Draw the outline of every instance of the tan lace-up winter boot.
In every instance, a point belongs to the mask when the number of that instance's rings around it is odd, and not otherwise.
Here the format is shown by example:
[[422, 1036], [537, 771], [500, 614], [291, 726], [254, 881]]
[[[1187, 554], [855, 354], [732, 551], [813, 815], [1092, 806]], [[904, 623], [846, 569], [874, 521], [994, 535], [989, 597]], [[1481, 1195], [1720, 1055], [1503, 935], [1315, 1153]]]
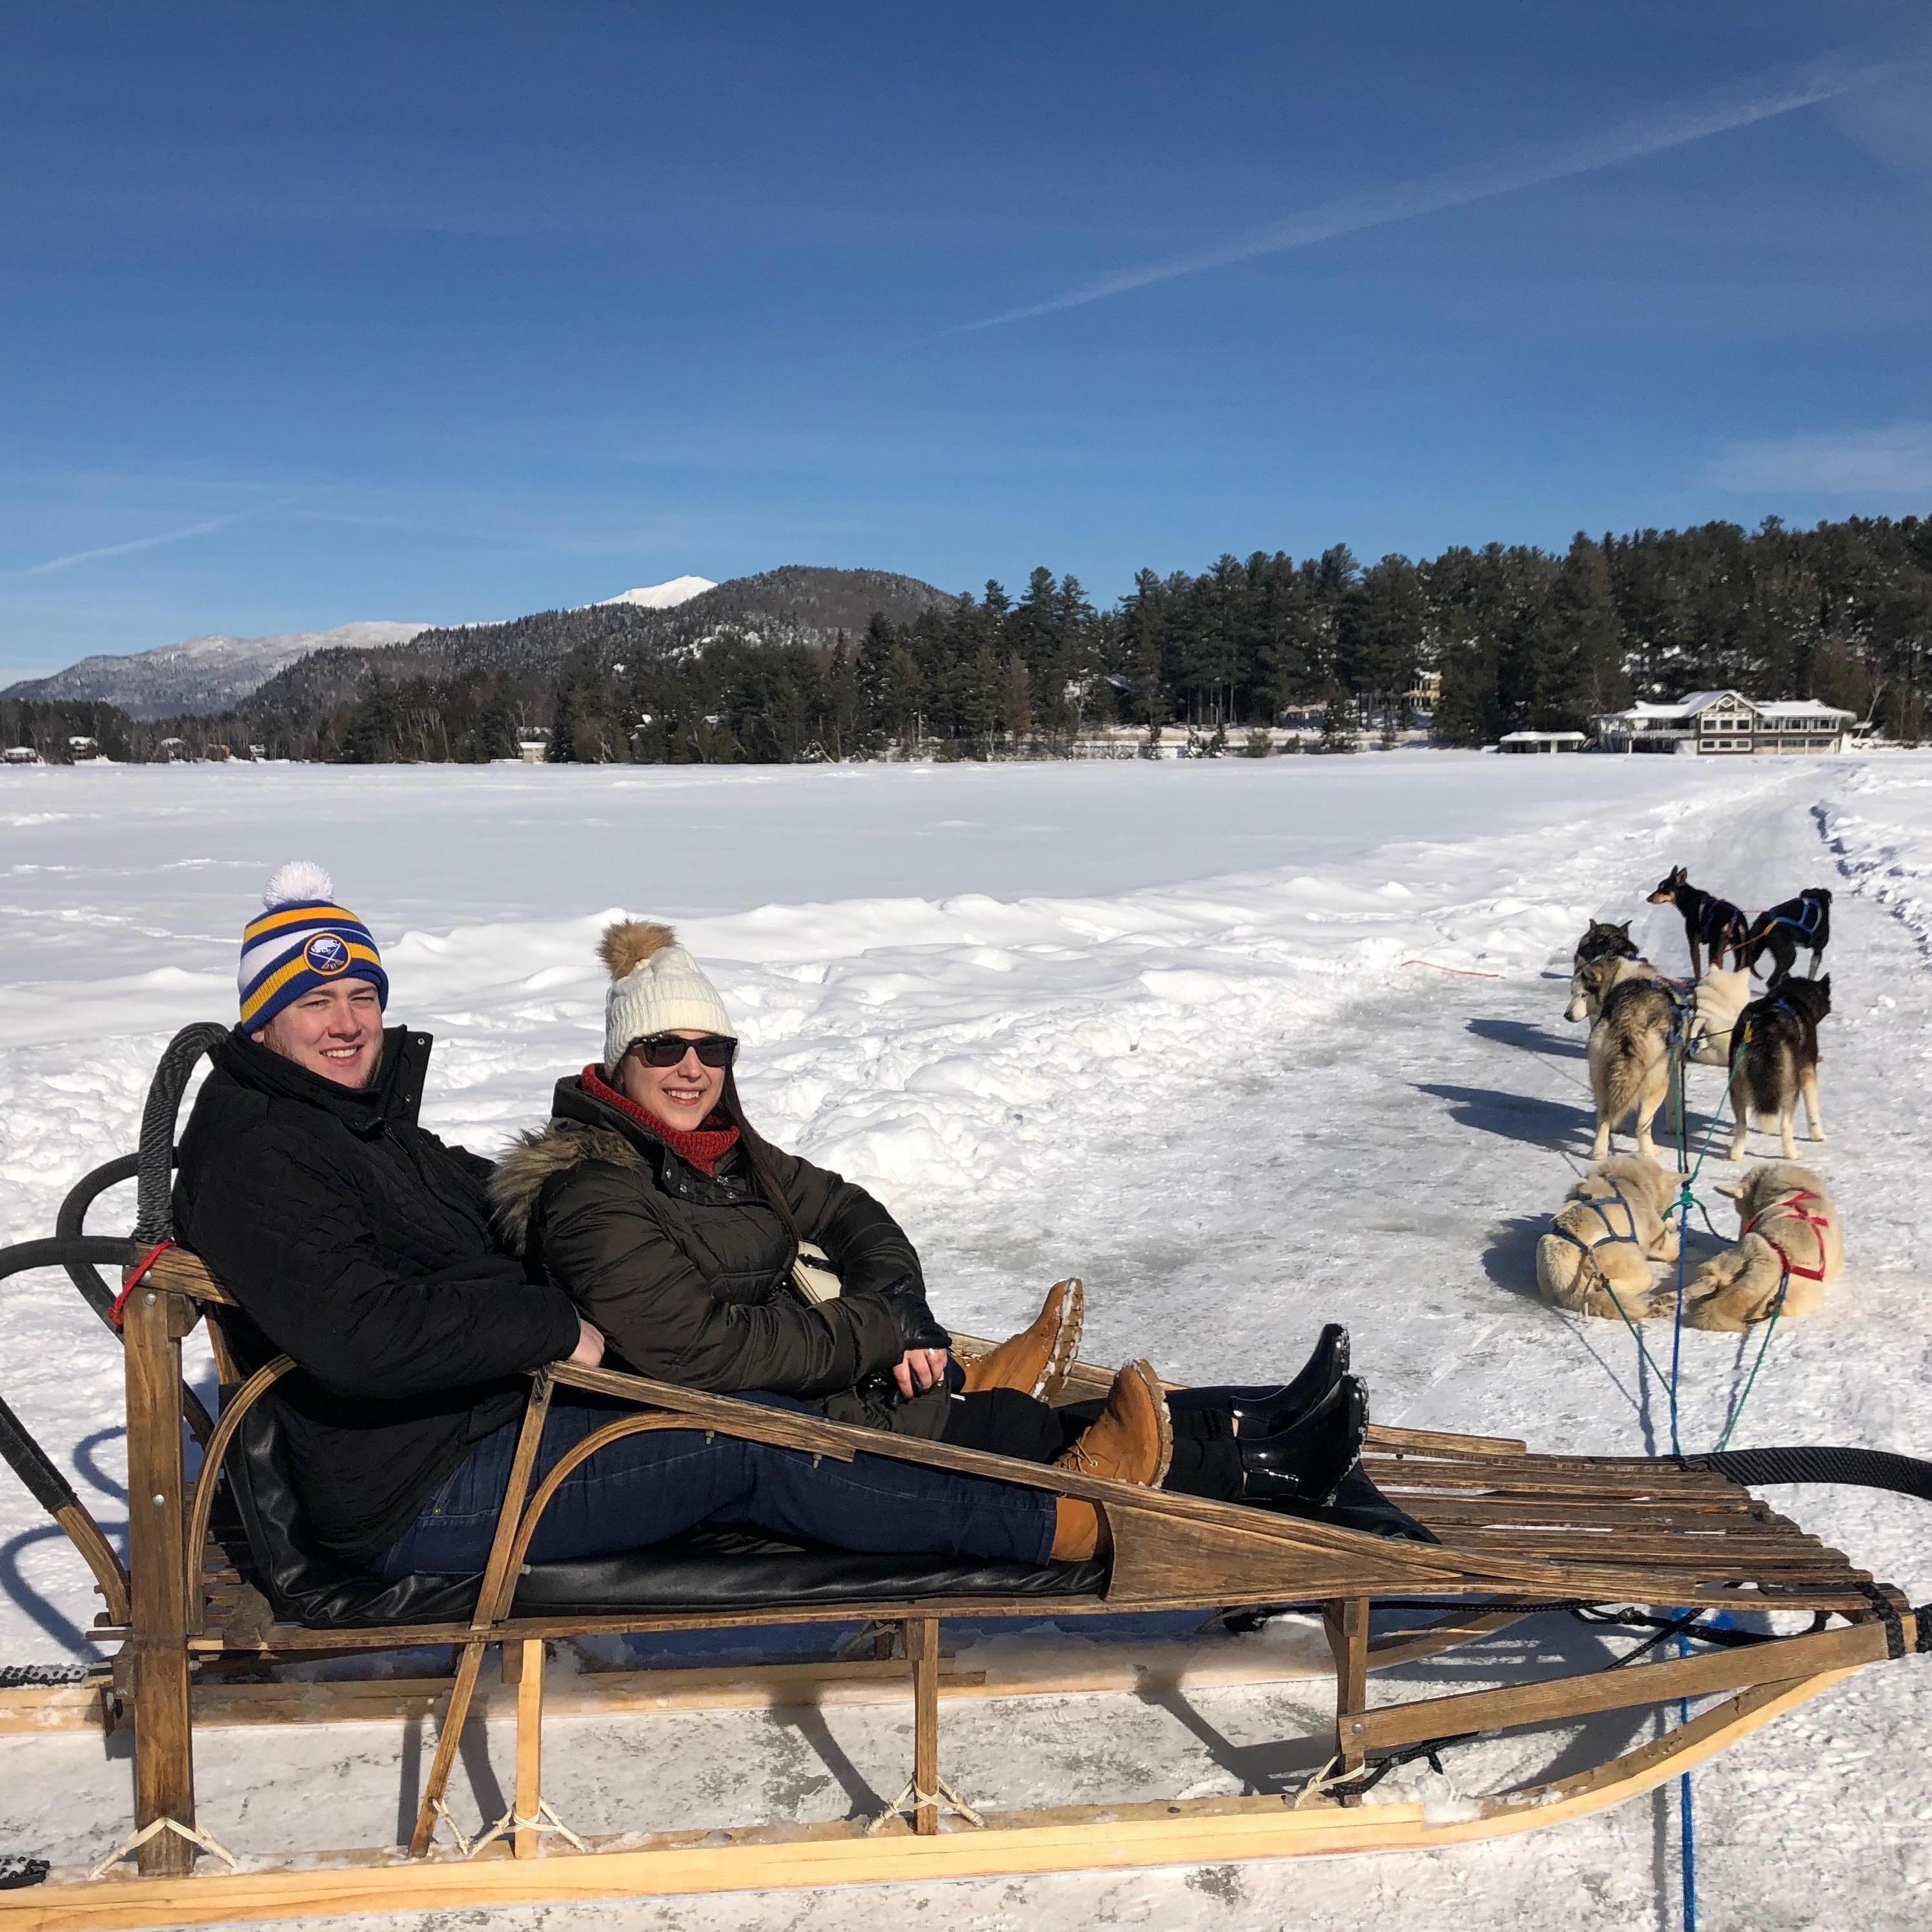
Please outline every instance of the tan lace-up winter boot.
[[[1101, 1414], [1054, 1465], [1090, 1476], [1156, 1488], [1166, 1474], [1173, 1452], [1172, 1430], [1160, 1380], [1149, 1362], [1133, 1361], [1118, 1372]], [[1078, 1498], [1063, 1497], [1058, 1500], [1052, 1556], [1057, 1560], [1079, 1560], [1094, 1556], [1102, 1546], [1105, 1523], [1096, 1506]]]
[[1040, 1314], [1029, 1327], [982, 1356], [966, 1363], [964, 1393], [969, 1394], [996, 1389], [1013, 1389], [1045, 1402], [1058, 1395], [1077, 1355], [1084, 1319], [1084, 1284], [1076, 1278], [1056, 1283], [1048, 1292]]

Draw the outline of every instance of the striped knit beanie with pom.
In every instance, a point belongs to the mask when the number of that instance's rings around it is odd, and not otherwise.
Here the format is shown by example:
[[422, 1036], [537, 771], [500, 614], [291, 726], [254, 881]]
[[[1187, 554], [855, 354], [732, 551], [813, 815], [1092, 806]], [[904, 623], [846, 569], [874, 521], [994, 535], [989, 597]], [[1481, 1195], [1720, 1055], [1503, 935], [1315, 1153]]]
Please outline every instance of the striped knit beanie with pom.
[[310, 992], [347, 978], [372, 983], [386, 1007], [389, 984], [374, 938], [360, 919], [334, 901], [332, 882], [324, 868], [310, 862], [295, 861], [283, 866], [272, 878], [263, 895], [264, 911], [244, 928], [238, 977], [241, 1028], [251, 1033], [265, 1026], [282, 1010]]

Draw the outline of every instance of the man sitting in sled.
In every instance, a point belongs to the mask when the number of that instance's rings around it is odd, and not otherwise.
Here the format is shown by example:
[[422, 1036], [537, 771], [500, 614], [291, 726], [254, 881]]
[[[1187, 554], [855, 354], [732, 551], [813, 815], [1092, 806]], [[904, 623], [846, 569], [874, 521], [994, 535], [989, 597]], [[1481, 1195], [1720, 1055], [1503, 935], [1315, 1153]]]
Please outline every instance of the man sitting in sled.
[[[246, 1369], [282, 1351], [298, 1365], [266, 1399], [280, 1405], [308, 1526], [323, 1547], [365, 1573], [480, 1570], [505, 1491], [529, 1371], [551, 1362], [598, 1363], [604, 1337], [556, 1286], [530, 1282], [493, 1233], [486, 1194], [489, 1164], [424, 1131], [416, 1122], [431, 1042], [426, 1034], [382, 1026], [388, 986], [374, 939], [317, 868], [292, 866], [278, 874], [242, 942], [240, 1023], [217, 1054], [182, 1141], [175, 1210], [178, 1234], [239, 1306], [232, 1336]], [[1079, 1500], [880, 1458], [842, 1465], [724, 1436], [679, 1430], [644, 1434], [613, 1445], [568, 1478], [538, 1528], [529, 1556], [538, 1563], [643, 1547], [709, 1520], [748, 1525], [778, 1537], [880, 1552], [958, 1554], [1029, 1562], [1093, 1554], [1105, 1532], [1098, 1511]], [[1077, 1444], [1082, 1468], [1120, 1480], [1156, 1483], [1166, 1468], [1172, 1437], [1158, 1381], [1139, 1363], [1122, 1372], [1102, 1412]], [[915, 1276], [854, 1294], [846, 1348], [853, 1383], [944, 1344]], [[609, 1410], [562, 1394], [550, 1408], [539, 1472], [608, 1418]]]

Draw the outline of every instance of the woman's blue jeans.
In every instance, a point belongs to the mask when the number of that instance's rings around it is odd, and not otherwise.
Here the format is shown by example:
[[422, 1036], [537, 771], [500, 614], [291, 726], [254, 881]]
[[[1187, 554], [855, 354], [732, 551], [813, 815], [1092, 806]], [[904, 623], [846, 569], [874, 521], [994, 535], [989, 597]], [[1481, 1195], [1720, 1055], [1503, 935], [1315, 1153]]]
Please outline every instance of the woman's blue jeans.
[[[666, 1430], [623, 1438], [594, 1456], [568, 1476], [539, 1522], [528, 1556], [536, 1563], [604, 1555], [650, 1546], [704, 1522], [749, 1527], [768, 1534], [868, 1552], [958, 1555], [1037, 1563], [1049, 1557], [1056, 1520], [1052, 1494], [865, 1454], [848, 1463], [718, 1434]], [[484, 1439], [434, 1492], [412, 1527], [378, 1560], [379, 1573], [390, 1578], [413, 1574], [473, 1574], [485, 1568], [521, 1424], [512, 1422]], [[571, 1448], [622, 1411], [559, 1399], [547, 1417], [537, 1468], [539, 1478]], [[762, 1406], [806, 1409], [787, 1398], [760, 1394], [745, 1398]]]

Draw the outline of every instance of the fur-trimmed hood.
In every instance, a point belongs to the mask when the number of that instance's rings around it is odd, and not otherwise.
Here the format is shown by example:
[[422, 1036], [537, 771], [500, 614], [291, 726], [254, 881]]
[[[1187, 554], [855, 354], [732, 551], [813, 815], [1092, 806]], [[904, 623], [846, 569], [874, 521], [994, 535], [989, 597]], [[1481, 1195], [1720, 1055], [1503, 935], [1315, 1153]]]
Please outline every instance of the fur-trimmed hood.
[[488, 1185], [491, 1209], [498, 1231], [513, 1253], [526, 1253], [530, 1226], [544, 1188], [554, 1179], [583, 1164], [593, 1162], [646, 1174], [654, 1172], [653, 1164], [632, 1140], [614, 1129], [568, 1119], [554, 1118], [543, 1127], [520, 1133], [497, 1164]]

